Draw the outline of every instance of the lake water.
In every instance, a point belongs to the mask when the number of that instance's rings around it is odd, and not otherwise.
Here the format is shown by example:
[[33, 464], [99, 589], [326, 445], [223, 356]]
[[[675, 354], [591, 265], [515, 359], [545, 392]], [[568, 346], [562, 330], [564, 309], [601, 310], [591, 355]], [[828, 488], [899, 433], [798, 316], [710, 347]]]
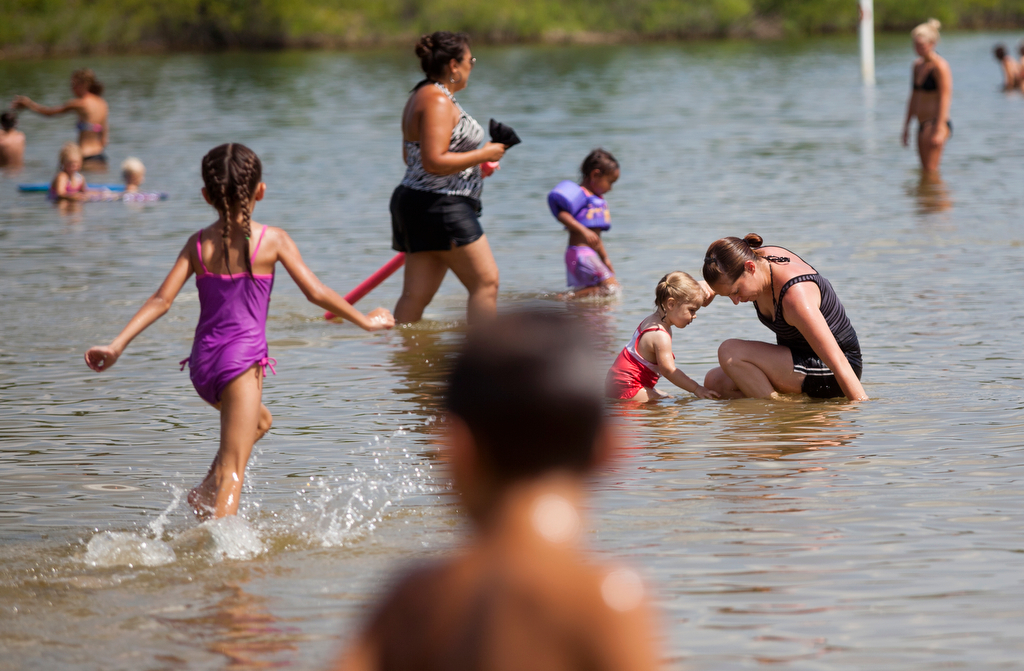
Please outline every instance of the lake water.
[[[971, 34], [947, 36], [940, 49], [953, 66], [953, 124], [940, 184], [921, 182], [915, 150], [899, 146], [912, 55], [909, 38], [879, 38], [877, 89], [861, 88], [856, 42], [847, 38], [778, 43], [721, 42], [632, 46], [479, 48], [471, 86], [458, 97], [472, 115], [508, 122], [524, 138], [485, 186], [483, 222], [502, 273], [501, 307], [537, 302], [573, 312], [598, 334], [609, 363], [650, 308], [657, 279], [675, 268], [697, 273], [707, 245], [718, 237], [755, 232], [802, 255], [834, 283], [861, 338], [869, 401], [698, 401], [683, 392], [650, 408], [615, 407], [630, 440], [627, 452], [594, 487], [590, 542], [596, 552], [640, 568], [659, 610], [666, 660], [673, 669], [888, 669], [1017, 667], [1024, 656], [1024, 449], [1021, 357], [1024, 304], [1019, 288], [1024, 196], [1024, 96], [1001, 93], [991, 45], [1017, 35]], [[254, 218], [287, 228], [320, 278], [343, 293], [391, 256], [387, 199], [403, 173], [398, 117], [418, 69], [410, 52], [193, 55], [0, 62], [0, 96], [22, 93], [49, 104], [66, 97], [69, 71], [88, 64], [106, 84], [112, 111], [111, 172], [92, 181], [117, 181], [117, 165], [130, 154], [143, 158], [149, 188], [170, 192], [170, 201], [150, 204], [95, 203], [71, 213], [14, 190], [17, 182], [50, 180], [60, 144], [73, 138], [73, 118], [20, 117], [29, 142], [26, 168], [0, 183], [0, 668], [199, 669], [324, 666], [399, 566], [457, 545], [465, 527], [434, 450], [444, 364], [460, 340], [465, 290], [450, 276], [418, 327], [374, 334], [322, 321], [282, 270], [272, 301], [267, 336], [279, 364], [264, 393], [276, 423], [250, 464], [240, 521], [198, 526], [179, 499], [205, 472], [217, 446], [218, 416], [198, 398], [177, 362], [188, 354], [199, 304], [191, 282], [168, 315], [135, 341], [112, 372], [95, 375], [81, 362], [85, 348], [108, 342], [161, 281], [188, 235], [216, 217], [199, 197], [201, 155], [223, 141], [245, 142], [261, 156], [269, 189]], [[618, 302], [561, 307], [550, 296], [563, 288], [565, 235], [546, 209], [545, 194], [599, 144], [619, 157], [623, 175], [608, 198], [615, 220], [606, 242], [625, 291]], [[718, 300], [674, 338], [678, 365], [695, 378], [715, 365], [717, 344], [728, 336], [772, 340], [749, 307]], [[394, 277], [359, 305], [393, 307], [401, 283]]]

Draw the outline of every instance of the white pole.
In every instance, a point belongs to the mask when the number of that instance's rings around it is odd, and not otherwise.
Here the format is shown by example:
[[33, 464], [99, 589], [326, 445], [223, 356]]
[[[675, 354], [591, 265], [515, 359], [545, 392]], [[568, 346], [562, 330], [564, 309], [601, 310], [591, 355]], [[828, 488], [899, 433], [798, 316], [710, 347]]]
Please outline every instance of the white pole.
[[860, 17], [859, 28], [859, 35], [862, 78], [865, 86], [875, 86], [873, 11], [873, 0], [859, 0]]

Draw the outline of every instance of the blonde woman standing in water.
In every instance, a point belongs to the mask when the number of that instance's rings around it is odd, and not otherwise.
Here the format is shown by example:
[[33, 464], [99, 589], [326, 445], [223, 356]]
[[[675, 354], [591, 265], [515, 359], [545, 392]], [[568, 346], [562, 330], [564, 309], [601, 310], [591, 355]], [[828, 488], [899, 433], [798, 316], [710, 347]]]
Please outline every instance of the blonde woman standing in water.
[[949, 116], [952, 88], [952, 76], [948, 62], [935, 52], [939, 37], [940, 22], [934, 18], [914, 28], [911, 34], [915, 50], [919, 57], [915, 60], [912, 70], [912, 89], [908, 104], [902, 135], [903, 146], [909, 145], [909, 130], [911, 119], [916, 116], [918, 122], [918, 149], [923, 171], [931, 173], [937, 172], [945, 143], [952, 134], [952, 125]]

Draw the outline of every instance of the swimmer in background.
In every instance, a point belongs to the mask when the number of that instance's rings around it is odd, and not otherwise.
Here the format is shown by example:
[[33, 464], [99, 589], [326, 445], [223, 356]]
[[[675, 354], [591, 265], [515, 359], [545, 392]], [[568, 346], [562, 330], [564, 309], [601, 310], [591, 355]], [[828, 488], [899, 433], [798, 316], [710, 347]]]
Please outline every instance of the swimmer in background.
[[655, 305], [656, 311], [644, 319], [636, 329], [629, 343], [620, 352], [608, 373], [606, 380], [606, 394], [609, 398], [645, 402], [669, 396], [654, 388], [660, 377], [664, 377], [677, 386], [703, 399], [718, 399], [720, 395], [693, 380], [675, 366], [675, 356], [672, 350], [672, 326], [681, 329], [692, 323], [698, 310], [712, 299], [713, 295], [706, 283], [697, 281], [685, 272], [677, 271], [665, 275], [656, 286]]
[[91, 69], [80, 69], [73, 72], [70, 83], [74, 98], [59, 106], [47, 107], [37, 104], [26, 96], [16, 96], [11, 107], [23, 108], [45, 116], [52, 116], [74, 111], [79, 119], [76, 126], [79, 132], [78, 143], [83, 154], [83, 165], [101, 170], [106, 168], [107, 157], [104, 152], [109, 140], [108, 106], [102, 95], [104, 88]]
[[221, 412], [219, 450], [204, 480], [186, 498], [198, 517], [220, 517], [237, 514], [246, 466], [254, 445], [271, 427], [273, 417], [262, 401], [262, 386], [267, 367], [273, 372], [276, 361], [268, 356], [266, 322], [276, 263], [281, 263], [309, 301], [369, 331], [392, 328], [395, 320], [384, 307], [364, 315], [319, 280], [305, 264], [295, 244], [285, 231], [250, 220], [255, 203], [263, 199], [267, 185], [261, 181], [262, 165], [255, 153], [241, 144], [223, 144], [210, 151], [202, 160], [203, 198], [218, 211], [219, 220], [191, 235], [160, 288], [156, 291], [109, 345], [90, 348], [85, 354], [86, 365], [98, 372], [109, 370], [135, 337], [167, 312], [185, 282], [195, 273], [200, 305], [200, 315], [190, 357], [180, 363], [190, 365], [190, 378], [199, 395]]
[[72, 142], [67, 142], [62, 146], [59, 156], [59, 169], [51, 183], [49, 191], [49, 199], [56, 201], [83, 201], [88, 200], [87, 185], [84, 178], [79, 171], [82, 166], [82, 153], [78, 145]]
[[1004, 45], [998, 43], [993, 50], [994, 57], [1000, 64], [1004, 79], [1003, 90], [1008, 91], [1017, 88], [1020, 82], [1020, 66], [1015, 59], [1008, 54]]
[[502, 315], [471, 330], [448, 381], [444, 445], [453, 483], [473, 524], [466, 547], [408, 572], [398, 580], [334, 668], [343, 671], [447, 669], [528, 669], [538, 671], [573, 669], [644, 670], [657, 668], [656, 632], [639, 577], [633, 571], [595, 563], [585, 551], [581, 516], [587, 505], [587, 482], [617, 447], [606, 414], [598, 368], [585, 330], [562, 314], [523, 312]]
[[16, 129], [17, 121], [17, 115], [12, 111], [5, 111], [0, 116], [0, 167], [9, 167], [14, 168], [22, 166], [26, 140], [25, 134]]
[[124, 193], [137, 193], [140, 186], [145, 182], [145, 167], [139, 158], [133, 157], [129, 157], [122, 162], [121, 167], [122, 177], [125, 184]]
[[581, 164], [582, 183], [577, 184], [569, 180], [561, 181], [548, 195], [548, 204], [553, 215], [569, 232], [568, 246], [565, 255], [567, 283], [572, 288], [571, 297], [613, 294], [620, 286], [614, 276], [614, 270], [601, 238], [601, 232], [610, 230], [610, 213], [603, 196], [610, 191], [620, 175], [619, 162], [608, 152], [599, 148], [592, 151]]
[[953, 82], [950, 68], [946, 60], [934, 51], [939, 39], [940, 22], [934, 18], [918, 26], [911, 33], [915, 50], [919, 57], [915, 61], [912, 68], [912, 90], [908, 102], [902, 136], [902, 146], [909, 146], [909, 128], [912, 117], [918, 119], [918, 149], [922, 168], [928, 172], [937, 172], [946, 141], [952, 136], [953, 128], [949, 115]]

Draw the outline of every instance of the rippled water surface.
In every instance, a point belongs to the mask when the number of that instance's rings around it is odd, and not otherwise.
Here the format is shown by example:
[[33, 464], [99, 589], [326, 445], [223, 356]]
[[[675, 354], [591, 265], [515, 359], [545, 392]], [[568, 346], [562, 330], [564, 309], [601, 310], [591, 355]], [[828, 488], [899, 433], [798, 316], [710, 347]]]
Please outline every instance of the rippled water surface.
[[[1017, 667], [1024, 652], [1024, 564], [1020, 253], [1024, 174], [1024, 96], [1000, 93], [990, 44], [1013, 35], [952, 35], [941, 44], [955, 75], [954, 125], [939, 184], [920, 180], [915, 152], [898, 146], [912, 51], [903, 37], [879, 40], [877, 90], [862, 90], [853, 40], [570, 48], [480, 48], [471, 86], [458, 98], [476, 118], [497, 117], [524, 137], [485, 188], [483, 222], [502, 272], [501, 306], [537, 301], [571, 311], [598, 333], [609, 362], [649, 310], [657, 278], [675, 268], [697, 273], [706, 246], [717, 237], [754, 231], [803, 255], [834, 283], [861, 337], [869, 402], [697, 401], [684, 393], [650, 408], [615, 407], [630, 441], [625, 455], [595, 487], [590, 542], [596, 551], [632, 562], [645, 573], [660, 611], [666, 656], [676, 668], [892, 669]], [[113, 165], [134, 154], [148, 165], [147, 187], [171, 193], [170, 201], [150, 204], [95, 203], [68, 213], [14, 190], [16, 182], [50, 180], [59, 145], [73, 136], [73, 119], [21, 116], [30, 143], [24, 171], [0, 176], [0, 655], [0, 668], [250, 668], [263, 665], [321, 668], [397, 566], [456, 544], [464, 529], [434, 450], [443, 367], [459, 339], [465, 291], [450, 277], [418, 327], [377, 335], [325, 322], [281, 271], [272, 302], [267, 335], [279, 364], [264, 393], [276, 423], [250, 463], [241, 519], [198, 526], [179, 499], [204, 473], [216, 449], [218, 416], [198, 398], [176, 363], [188, 353], [199, 308], [189, 284], [168, 315], [137, 339], [109, 374], [93, 375], [81, 361], [85, 348], [111, 339], [163, 277], [188, 235], [215, 218], [200, 196], [200, 156], [221, 141], [242, 141], [260, 153], [269, 189], [255, 219], [287, 228], [320, 278], [344, 292], [391, 256], [387, 199], [403, 172], [397, 116], [417, 73], [411, 54], [388, 52], [102, 58], [0, 63], [0, 95], [26, 94], [49, 104], [63, 98], [71, 69], [91, 65], [109, 87]], [[621, 159], [622, 177], [608, 198], [615, 220], [606, 242], [625, 290], [619, 302], [559, 307], [565, 237], [546, 209], [544, 194], [599, 144]], [[717, 344], [727, 337], [771, 339], [748, 307], [718, 301], [675, 337], [676, 361], [695, 378], [715, 364]], [[363, 302], [393, 307], [400, 283], [393, 278]]]

